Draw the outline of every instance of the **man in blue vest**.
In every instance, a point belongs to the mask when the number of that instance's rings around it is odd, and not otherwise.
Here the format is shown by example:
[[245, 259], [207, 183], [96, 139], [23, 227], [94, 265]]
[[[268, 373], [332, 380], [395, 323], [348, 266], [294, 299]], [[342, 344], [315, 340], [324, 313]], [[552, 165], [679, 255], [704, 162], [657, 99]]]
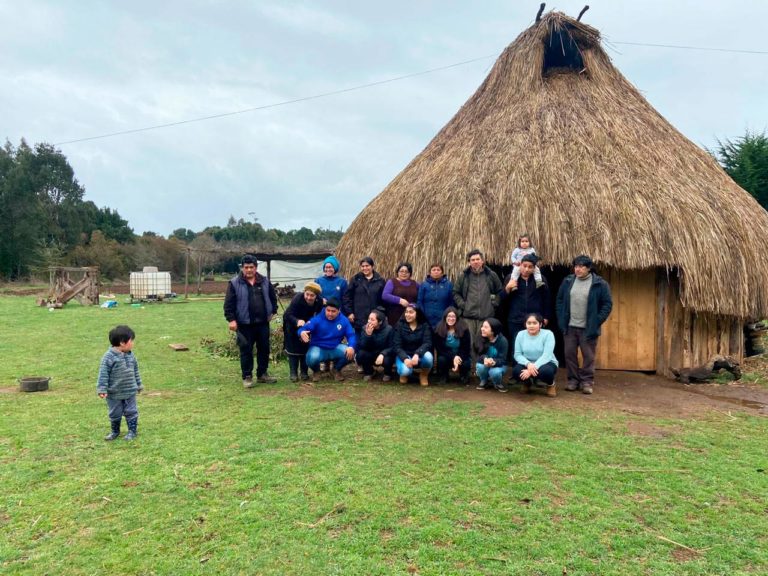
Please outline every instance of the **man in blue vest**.
[[253, 349], [255, 344], [257, 352], [257, 368], [256, 381], [262, 383], [275, 383], [276, 379], [268, 374], [270, 347], [270, 322], [277, 309], [277, 300], [275, 291], [268, 279], [257, 273], [257, 259], [250, 255], [244, 255], [241, 261], [242, 272], [230, 280], [224, 302], [224, 315], [229, 324], [229, 329], [236, 332], [238, 345], [240, 352], [240, 363], [244, 388], [252, 388], [254, 384], [253, 377], [253, 368], [254, 364]]

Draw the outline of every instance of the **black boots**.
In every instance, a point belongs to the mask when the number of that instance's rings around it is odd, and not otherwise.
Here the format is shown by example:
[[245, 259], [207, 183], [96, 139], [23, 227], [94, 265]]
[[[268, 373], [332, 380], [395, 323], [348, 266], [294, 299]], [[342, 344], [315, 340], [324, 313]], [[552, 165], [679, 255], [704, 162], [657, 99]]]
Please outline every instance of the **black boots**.
[[291, 382], [297, 382], [299, 378], [298, 373], [299, 364], [299, 360], [300, 360], [298, 356], [288, 355], [289, 371], [290, 375], [289, 377]]
[[111, 433], [104, 437], [104, 441], [112, 441], [119, 437], [120, 434], [121, 420], [111, 420]]
[[[121, 420], [111, 420], [111, 433], [104, 437], [104, 441], [112, 441], [116, 439], [120, 436]], [[128, 432], [125, 436], [124, 439], [129, 441], [135, 439], [137, 435], [137, 429], [138, 417], [132, 418], [134, 419], [127, 420]]]
[[135, 439], [137, 435], [137, 430], [138, 416], [127, 421], [129, 432], [125, 435], [124, 439], [129, 441]]

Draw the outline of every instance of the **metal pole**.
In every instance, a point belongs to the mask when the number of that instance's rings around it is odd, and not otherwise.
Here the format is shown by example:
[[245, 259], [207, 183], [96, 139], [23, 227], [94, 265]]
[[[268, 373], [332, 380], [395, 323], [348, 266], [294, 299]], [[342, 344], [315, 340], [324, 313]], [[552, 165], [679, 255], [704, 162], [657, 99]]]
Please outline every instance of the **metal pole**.
[[188, 300], [188, 282], [189, 266], [190, 248], [187, 248], [185, 258], [185, 271], [184, 294], [184, 298]]
[[201, 252], [198, 256], [198, 274], [197, 291], [197, 295], [200, 296], [201, 294], [202, 269], [202, 255]]

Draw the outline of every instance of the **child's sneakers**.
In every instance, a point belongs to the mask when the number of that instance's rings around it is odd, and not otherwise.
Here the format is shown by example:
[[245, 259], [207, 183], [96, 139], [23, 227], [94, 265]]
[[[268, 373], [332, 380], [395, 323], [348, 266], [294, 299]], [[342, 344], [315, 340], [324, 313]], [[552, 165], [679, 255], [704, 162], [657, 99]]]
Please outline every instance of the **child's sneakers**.
[[536, 283], [536, 287], [537, 289], [542, 287], [545, 284], [543, 280], [536, 280], [535, 283]]

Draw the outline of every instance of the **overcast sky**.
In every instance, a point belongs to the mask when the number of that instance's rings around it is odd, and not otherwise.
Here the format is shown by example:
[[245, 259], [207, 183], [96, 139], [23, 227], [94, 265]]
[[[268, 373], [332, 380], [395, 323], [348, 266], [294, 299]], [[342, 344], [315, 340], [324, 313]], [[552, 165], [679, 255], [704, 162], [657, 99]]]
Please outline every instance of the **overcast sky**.
[[[183, 226], [197, 231], [209, 225], [225, 225], [229, 216], [256, 219], [267, 228], [344, 228], [422, 149], [478, 87], [501, 51], [534, 21], [539, 1], [328, 1], [104, 0], [0, 0], [0, 140], [58, 143], [86, 191], [86, 199], [117, 210], [139, 234], [150, 230], [163, 235]], [[746, 0], [564, 0], [547, 6], [575, 17], [587, 1], [591, 7], [582, 20], [600, 30], [615, 65], [677, 129], [700, 146], [768, 128], [768, 55], [624, 45], [631, 42], [768, 52], [764, 40], [768, 1]], [[415, 73], [479, 58], [476, 62], [355, 91], [194, 123], [68, 144], [63, 142], [275, 104]]]

